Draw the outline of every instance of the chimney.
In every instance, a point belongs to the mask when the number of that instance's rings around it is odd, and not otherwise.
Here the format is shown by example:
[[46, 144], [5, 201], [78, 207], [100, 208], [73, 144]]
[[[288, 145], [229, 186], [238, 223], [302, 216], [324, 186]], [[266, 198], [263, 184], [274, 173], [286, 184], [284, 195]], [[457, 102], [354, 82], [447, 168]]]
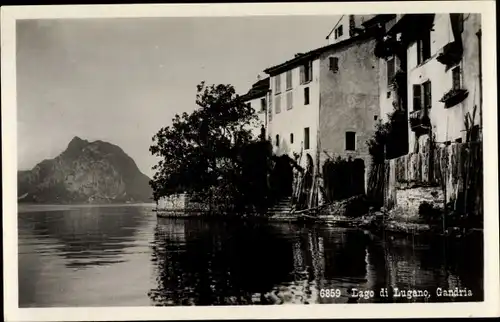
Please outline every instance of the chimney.
[[355, 36], [355, 27], [356, 29], [355, 19], [354, 15], [349, 15], [349, 37], [351, 37]]

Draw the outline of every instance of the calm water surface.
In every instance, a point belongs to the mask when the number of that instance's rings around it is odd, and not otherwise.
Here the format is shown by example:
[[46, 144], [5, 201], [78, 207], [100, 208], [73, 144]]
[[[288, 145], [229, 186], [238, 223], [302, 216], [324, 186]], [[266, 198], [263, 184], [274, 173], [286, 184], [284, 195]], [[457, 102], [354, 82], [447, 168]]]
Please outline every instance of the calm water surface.
[[[129, 205], [125, 206], [21, 206], [18, 220], [19, 234], [19, 307], [208, 305], [298, 303], [308, 304], [323, 303], [483, 301], [483, 260], [482, 242], [480, 238], [457, 240], [429, 239], [383, 235], [376, 236], [364, 231], [343, 229], [326, 226], [302, 225], [284, 223], [218, 222], [205, 220], [157, 219], [150, 205]], [[429, 290], [430, 298], [409, 298], [395, 297], [392, 291], [394, 287], [401, 289]], [[436, 290], [439, 286], [444, 289], [457, 288], [471, 290], [472, 297], [436, 297]], [[354, 299], [348, 292], [353, 288], [374, 291], [374, 298]], [[339, 290], [340, 298], [321, 296], [321, 289]], [[380, 288], [388, 288], [388, 297], [380, 297]]]

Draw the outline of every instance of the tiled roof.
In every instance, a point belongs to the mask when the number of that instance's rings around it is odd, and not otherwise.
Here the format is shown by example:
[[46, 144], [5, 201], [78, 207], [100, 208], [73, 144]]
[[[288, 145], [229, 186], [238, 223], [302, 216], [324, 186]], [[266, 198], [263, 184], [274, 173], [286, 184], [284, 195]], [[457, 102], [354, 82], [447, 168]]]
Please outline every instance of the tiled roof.
[[370, 29], [359, 35], [352, 37], [346, 39], [337, 43], [332, 44], [312, 50], [306, 53], [296, 55], [296, 57], [281, 64], [270, 67], [264, 70], [264, 72], [272, 76], [278, 74], [295, 67], [308, 60], [316, 58], [324, 52], [330, 50], [343, 48], [351, 44], [361, 40], [365, 40], [374, 37], [376, 34], [376, 30]]
[[269, 90], [270, 86], [270, 79], [268, 76], [267, 78], [260, 80], [252, 85], [252, 88], [245, 94], [240, 97], [245, 101], [265, 96]]

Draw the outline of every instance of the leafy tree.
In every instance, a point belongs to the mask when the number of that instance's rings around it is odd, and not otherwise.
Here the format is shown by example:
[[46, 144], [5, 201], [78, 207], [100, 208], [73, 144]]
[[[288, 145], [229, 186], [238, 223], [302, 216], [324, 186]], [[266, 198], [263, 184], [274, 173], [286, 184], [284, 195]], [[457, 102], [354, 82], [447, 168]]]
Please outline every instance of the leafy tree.
[[[197, 88], [196, 103], [199, 107], [190, 114], [186, 113], [174, 117], [172, 125], [160, 129], [153, 139], [154, 144], [149, 148], [152, 154], [161, 158], [158, 164], [153, 168], [156, 172], [150, 183], [153, 189], [155, 200], [168, 195], [181, 192], [188, 192], [193, 193], [225, 209], [238, 207], [243, 208], [256, 201], [248, 200], [249, 188], [257, 180], [263, 180], [261, 176], [266, 176], [265, 170], [257, 175], [248, 169], [263, 169], [255, 163], [265, 164], [267, 159], [251, 158], [257, 148], [267, 152], [265, 144], [252, 137], [250, 126], [256, 117], [253, 109], [236, 95], [234, 87], [230, 85], [216, 85], [206, 86], [203, 81]], [[255, 180], [249, 180], [253, 176]]]

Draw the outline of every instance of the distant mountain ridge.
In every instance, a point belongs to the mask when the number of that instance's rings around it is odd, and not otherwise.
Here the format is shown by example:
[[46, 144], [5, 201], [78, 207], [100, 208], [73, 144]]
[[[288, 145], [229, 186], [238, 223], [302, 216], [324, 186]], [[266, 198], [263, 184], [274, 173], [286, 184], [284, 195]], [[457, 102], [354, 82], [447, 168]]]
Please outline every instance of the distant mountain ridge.
[[119, 147], [110, 143], [99, 141], [90, 142], [74, 136], [66, 150], [54, 159], [45, 160], [36, 165], [33, 170], [18, 171], [18, 202], [47, 203], [113, 203], [136, 202], [152, 202], [152, 190], [149, 184], [149, 178], [140, 171], [134, 160]]

